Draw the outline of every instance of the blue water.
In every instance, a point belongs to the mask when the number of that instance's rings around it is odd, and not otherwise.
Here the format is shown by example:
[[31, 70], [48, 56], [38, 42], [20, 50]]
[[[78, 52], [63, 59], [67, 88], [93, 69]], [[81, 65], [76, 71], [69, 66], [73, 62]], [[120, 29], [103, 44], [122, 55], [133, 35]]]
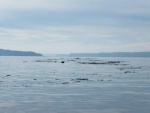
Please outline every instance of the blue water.
[[[150, 109], [150, 59], [148, 58], [82, 58], [78, 59], [74, 58], [62, 58], [40, 57], [0, 57], [0, 113], [89, 113], [93, 112], [94, 113], [149, 113]], [[122, 61], [118, 64], [83, 64], [80, 62], [107, 62], [109, 61]], [[65, 63], [61, 63], [61, 61], [65, 61]]]

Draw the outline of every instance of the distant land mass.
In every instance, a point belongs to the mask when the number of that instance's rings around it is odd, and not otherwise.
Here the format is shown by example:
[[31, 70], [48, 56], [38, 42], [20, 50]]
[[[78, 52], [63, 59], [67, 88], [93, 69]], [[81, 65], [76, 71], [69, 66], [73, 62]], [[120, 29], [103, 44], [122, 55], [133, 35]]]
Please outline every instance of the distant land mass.
[[42, 54], [29, 51], [20, 51], [12, 50], [8, 50], [0, 49], [0, 56], [42, 56]]
[[113, 52], [109, 53], [72, 53], [68, 55], [71, 57], [150, 57], [150, 52]]

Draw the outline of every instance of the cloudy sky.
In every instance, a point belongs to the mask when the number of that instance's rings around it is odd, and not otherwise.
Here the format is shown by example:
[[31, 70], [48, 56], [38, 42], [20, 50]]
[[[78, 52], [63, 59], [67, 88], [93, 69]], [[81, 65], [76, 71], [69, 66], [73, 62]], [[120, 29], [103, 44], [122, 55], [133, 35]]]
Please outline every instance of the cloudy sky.
[[130, 51], [150, 51], [150, 0], [0, 0], [0, 49], [5, 49], [31, 51], [39, 52], [44, 54], [61, 53], [78, 53], [85, 52], [83, 53], [100, 52], [107, 52]]

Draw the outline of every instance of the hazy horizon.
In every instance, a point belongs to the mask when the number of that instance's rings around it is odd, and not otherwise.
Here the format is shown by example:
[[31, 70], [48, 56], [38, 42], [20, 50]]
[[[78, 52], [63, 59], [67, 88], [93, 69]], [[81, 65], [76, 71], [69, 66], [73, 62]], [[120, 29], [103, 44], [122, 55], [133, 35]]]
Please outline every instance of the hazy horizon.
[[13, 50], [28, 51], [32, 51], [44, 54], [57, 54], [80, 53], [88, 53], [111, 52], [129, 52], [150, 51], [150, 11], [150, 2], [147, 0], [108, 0], [29, 0], [4, 0], [6, 1], [0, 0], [0, 48], [3, 49]]
[[19, 52], [34, 52], [40, 54], [42, 54], [44, 56], [50, 56], [48, 55], [52, 56], [55, 55], [53, 56], [58, 55], [63, 55], [76, 54], [91, 54], [104, 53], [147, 53], [148, 52], [149, 54], [150, 51], [135, 51], [131, 52], [127, 51], [121, 52], [123, 51], [109, 52], [78, 52], [64, 53], [40, 53], [36, 51], [26, 50], [28, 51], [22, 50], [18, 50], [6, 49], [0, 48], [0, 50], [8, 51], [6, 50], [11, 51], [12, 51], [16, 52], [14, 51]]

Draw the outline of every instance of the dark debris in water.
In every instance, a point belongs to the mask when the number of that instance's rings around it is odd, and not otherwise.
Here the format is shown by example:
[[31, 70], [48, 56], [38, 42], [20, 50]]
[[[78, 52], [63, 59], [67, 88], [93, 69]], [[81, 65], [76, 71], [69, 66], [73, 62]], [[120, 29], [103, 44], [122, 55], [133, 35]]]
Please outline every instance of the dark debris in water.
[[133, 70], [143, 69], [142, 66], [137, 66], [139, 67], [133, 66], [129, 66], [131, 67], [121, 67], [116, 69], [124, 70], [128, 69], [132, 70], [135, 69]]
[[61, 61], [61, 63], [65, 63], [65, 61]]
[[90, 80], [87, 78], [77, 78], [76, 80], [86, 81]]
[[126, 71], [123, 73], [135, 73], [135, 71]]
[[79, 62], [77, 63], [84, 64], [107, 64], [111, 65], [114, 64], [115, 65], [120, 64], [120, 61], [109, 61], [105, 62], [103, 61], [99, 62], [95, 61], [90, 62], [92, 61], [88, 62], [90, 61], [86, 62]]
[[[42, 80], [36, 76], [29, 78], [23, 78], [23, 80], [21, 77], [26, 77], [20, 74], [16, 75], [16, 78], [21, 78], [21, 79], [16, 79], [11, 81], [9, 78], [15, 77], [12, 73], [6, 75], [6, 74], [1, 78], [5, 78], [0, 81], [0, 87], [12, 87], [16, 88], [21, 87], [31, 87], [43, 86], [60, 85], [75, 84], [90, 83], [90, 81], [92, 81], [91, 83], [97, 82], [98, 83], [105, 83], [120, 79], [124, 78], [122, 77], [124, 76], [115, 76], [115, 74], [114, 73], [110, 73], [104, 74], [96, 70], [97, 71], [92, 72], [88, 71], [89, 67], [85, 65], [86, 68], [82, 68], [77, 70], [78, 71], [74, 70], [73, 71], [68, 73], [72, 75], [72, 79], [70, 76], [67, 79], [62, 77], [62, 78], [58, 76], [63, 74], [57, 70], [57, 68], [50, 71], [49, 74], [54, 76], [54, 78], [50, 79], [43, 79], [42, 77]], [[74, 58], [72, 59], [67, 59], [69, 60], [63, 59], [53, 59], [37, 60], [33, 62], [45, 62], [60, 63], [58, 64], [65, 63], [71, 61], [76, 62], [76, 64], [97, 64], [119, 65], [119, 68], [115, 68], [115, 66], [114, 65], [114, 69], [120, 69], [120, 70], [117, 74], [119, 73], [125, 75], [127, 75], [126, 77], [130, 77], [128, 75], [133, 75], [127, 73], [134, 73], [143, 68], [142, 66], [126, 66], [126, 64], [121, 63], [124, 61], [107, 61], [96, 59], [89, 58], [89, 60], [82, 60], [82, 58]], [[150, 75], [147, 76], [150, 78]], [[7, 84], [7, 80], [8, 78], [8, 82]], [[60, 65], [63, 66], [63, 65], [64, 64]], [[97, 79], [95, 78], [96, 76], [97, 78]], [[23, 82], [23, 83], [20, 82], [24, 81]], [[25, 62], [27, 61], [22, 61]], [[98, 65], [97, 67], [99, 68]], [[23, 81], [18, 81], [21, 80]], [[56, 76], [57, 74], [57, 78]], [[12, 86], [11, 84], [12, 82]]]
[[63, 84], [69, 84], [69, 82], [62, 82], [64, 83], [60, 83]]
[[50, 60], [37, 60], [33, 62], [45, 62], [52, 63], [56, 63], [58, 61]]
[[7, 77], [12, 75], [6, 75]]
[[88, 81], [90, 79], [86, 78], [78, 78], [74, 79], [71, 79], [71, 81]]
[[1, 78], [9, 77], [12, 76], [8, 74], [9, 75], [7, 75]]

